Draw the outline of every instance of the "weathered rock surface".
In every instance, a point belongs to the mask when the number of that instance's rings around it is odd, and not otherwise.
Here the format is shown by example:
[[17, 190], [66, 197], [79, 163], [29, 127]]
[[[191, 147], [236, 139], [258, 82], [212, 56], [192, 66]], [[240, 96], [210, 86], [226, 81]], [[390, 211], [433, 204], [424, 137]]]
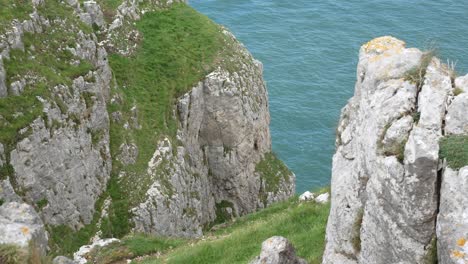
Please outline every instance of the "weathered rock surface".
[[[468, 263], [468, 197], [467, 193], [468, 189], [468, 165], [457, 170], [443, 163], [444, 167], [441, 180], [439, 212], [437, 218], [437, 246], [439, 263], [446, 264]], [[446, 135], [468, 135], [468, 121], [467, 114], [468, 104], [467, 89], [468, 87], [467, 76], [455, 78], [455, 87], [463, 91], [460, 95], [455, 96], [447, 110], [445, 129]]]
[[[453, 96], [453, 90], [450, 70], [438, 60], [416, 49], [405, 48], [404, 42], [391, 37], [383, 37], [371, 41], [362, 47], [360, 51], [355, 94], [342, 111], [337, 138], [337, 151], [333, 158], [331, 210], [327, 228], [327, 243], [323, 263], [426, 263], [435, 249], [432, 242], [434, 238], [439, 196], [438, 187], [440, 183], [439, 140], [445, 132], [444, 121], [455, 120], [450, 125], [454, 131], [462, 131], [460, 121], [466, 117], [458, 111], [464, 106], [462, 102], [449, 106]], [[446, 110], [451, 107], [458, 110], [451, 111], [452, 118], [447, 119]]]
[[0, 205], [0, 244], [14, 244], [29, 249], [30, 245], [36, 248], [44, 255], [47, 249], [48, 237], [41, 219], [32, 206], [24, 203], [10, 202]]
[[295, 250], [293, 246], [286, 238], [278, 236], [274, 236], [266, 240], [262, 244], [262, 248], [260, 256], [256, 257], [250, 264], [307, 264], [307, 261], [296, 256]]
[[262, 68], [241, 45], [236, 44], [237, 52], [247, 57], [249, 62], [243, 63], [237, 72], [231, 73], [221, 67], [210, 74], [187, 94], [179, 98], [177, 109], [180, 127], [176, 135], [183, 145], [176, 148], [177, 155], [173, 155], [174, 143], [167, 138], [161, 141], [148, 166], [148, 173], [152, 174], [155, 181], [147, 193], [147, 199], [133, 210], [135, 226], [137, 231], [167, 235], [190, 236], [202, 235], [202, 226], [213, 221], [222, 214], [229, 218], [239, 216], [256, 210], [274, 202], [286, 199], [295, 193], [294, 174], [282, 175], [278, 185], [273, 192], [266, 192], [266, 182], [256, 170], [256, 166], [271, 149], [271, 140], [269, 130], [270, 115], [269, 117], [267, 92], [262, 76]]
[[74, 256], [74, 263], [80, 264], [84, 264], [88, 263], [86, 256], [89, 253], [95, 248], [98, 247], [104, 247], [113, 243], [121, 242], [120, 241], [120, 240], [113, 238], [109, 238], [111, 239], [103, 239], [96, 241], [93, 243], [89, 245], [85, 245], [81, 247], [78, 251], [74, 253], [73, 258]]
[[52, 264], [77, 264], [77, 262], [75, 262], [75, 261], [63, 256], [58, 256], [53, 259]]

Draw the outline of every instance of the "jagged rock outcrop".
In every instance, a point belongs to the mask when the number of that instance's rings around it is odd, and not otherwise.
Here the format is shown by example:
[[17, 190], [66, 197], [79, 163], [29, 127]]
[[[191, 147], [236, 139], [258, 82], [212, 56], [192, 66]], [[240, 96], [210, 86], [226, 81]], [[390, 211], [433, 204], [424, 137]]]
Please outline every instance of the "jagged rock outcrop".
[[[446, 264], [456, 264], [468, 262], [468, 197], [467, 193], [468, 189], [468, 166], [464, 166], [460, 168], [452, 168], [449, 163], [444, 165], [441, 181], [440, 198], [440, 207], [437, 219], [437, 243], [439, 263]], [[468, 117], [467, 113], [468, 109], [468, 75], [455, 79], [455, 91], [456, 95], [447, 109], [447, 113], [445, 119], [445, 134], [459, 136], [464, 135], [468, 135]], [[467, 140], [464, 144], [468, 144]]]
[[271, 149], [267, 92], [262, 76], [262, 65], [251, 56], [229, 33], [225, 32], [235, 42], [235, 52], [248, 58], [239, 61], [239, 70], [233, 73], [221, 67], [211, 73], [188, 93], [178, 99], [177, 110], [180, 127], [177, 133], [177, 138], [182, 144], [177, 147], [177, 155], [173, 155], [175, 145], [166, 138], [161, 142], [148, 166], [148, 171], [156, 180], [147, 192], [145, 201], [133, 209], [135, 227], [137, 231], [168, 235], [197, 236], [202, 235], [202, 228], [219, 217], [232, 218], [252, 212], [274, 202], [284, 200], [295, 193], [294, 174], [277, 172], [278, 182], [276, 186], [268, 186], [268, 182], [255, 167]]
[[[179, 236], [200, 236], [204, 227], [248, 213], [289, 197], [295, 192], [294, 175], [271, 152], [267, 91], [262, 76], [262, 65], [225, 29], [215, 26], [227, 47], [220, 47], [220, 57], [199, 69], [189, 69], [201, 74], [187, 87], [176, 87], [180, 98], [168, 98], [172, 115], [165, 120], [175, 120], [175, 128], [158, 128], [143, 135], [137, 133], [144, 129], [143, 117], [148, 114], [137, 100], [125, 102], [126, 86], [119, 83], [110, 66], [110, 53], [125, 61], [138, 52], [144, 37], [135, 24], [148, 12], [170, 10], [172, 3], [185, 3], [185, 1], [125, 0], [114, 10], [98, 1], [67, 0], [59, 2], [34, 0], [17, 9], [17, 5], [5, 6], [12, 12], [28, 12], [0, 27], [0, 153], [0, 210], [10, 210], [15, 203], [26, 204], [39, 215], [35, 221], [50, 232], [61, 230], [70, 233], [84, 231], [91, 241], [117, 234], [121, 236], [130, 231]], [[135, 137], [153, 136], [157, 134], [158, 144], [149, 146], [154, 153], [151, 157], [136, 141]], [[60, 237], [54, 237], [51, 247], [60, 248]], [[132, 106], [113, 111], [124, 102]], [[130, 188], [125, 184], [125, 180], [137, 182]], [[215, 25], [205, 17], [202, 22], [211, 26]], [[141, 155], [150, 157], [141, 163]], [[143, 172], [134, 167], [143, 166]]]
[[[466, 195], [461, 190], [467, 186], [457, 185], [461, 192], [455, 204], [448, 206], [453, 196], [444, 198], [445, 193], [457, 190], [451, 184], [458, 175], [444, 166], [439, 155], [439, 140], [454, 131], [463, 133], [467, 116], [463, 114], [463, 97], [454, 96], [455, 90], [452, 70], [430, 54], [415, 49], [405, 48], [405, 43], [392, 37], [382, 37], [373, 40], [363, 46], [360, 51], [355, 94], [342, 111], [336, 142], [337, 151], [333, 158], [332, 181], [332, 201], [326, 236], [327, 242], [323, 263], [432, 263], [438, 251], [440, 263], [453, 263], [446, 257], [451, 254], [447, 242], [456, 244], [448, 225], [465, 226], [467, 221], [459, 218], [455, 220], [450, 213], [466, 211], [466, 206], [461, 203]], [[439, 237], [443, 232], [445, 237]], [[436, 236], [436, 222], [438, 231]]]
[[262, 244], [262, 248], [260, 256], [256, 257], [250, 264], [307, 264], [307, 261], [296, 256], [295, 250], [293, 246], [286, 238], [278, 236], [274, 236], [266, 240]]
[[32, 247], [43, 255], [45, 255], [47, 248], [48, 237], [47, 236], [44, 225], [33, 207], [24, 203], [11, 202], [0, 207], [0, 244], [15, 244], [20, 246], [29, 250]]

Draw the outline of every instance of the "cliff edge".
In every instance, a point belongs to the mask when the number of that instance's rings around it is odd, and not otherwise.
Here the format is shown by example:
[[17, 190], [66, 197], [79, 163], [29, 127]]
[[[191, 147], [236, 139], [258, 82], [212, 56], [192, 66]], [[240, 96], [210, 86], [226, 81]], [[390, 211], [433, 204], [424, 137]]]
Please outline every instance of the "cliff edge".
[[406, 48], [403, 41], [390, 37], [381, 37], [371, 41], [361, 47], [357, 72], [357, 79], [354, 96], [343, 109], [337, 131], [336, 152], [333, 158], [331, 211], [329, 217], [326, 236], [327, 243], [322, 263], [438, 263], [466, 263], [468, 255], [466, 240], [468, 233], [467, 207], [468, 133], [468, 95], [467, 76], [457, 78], [452, 68], [444, 64], [430, 52], [425, 52], [412, 48]]
[[[0, 230], [14, 226], [21, 229], [0, 235], [0, 243], [9, 243], [35, 241], [43, 253], [48, 250], [56, 253], [69, 254], [80, 246], [102, 238], [123, 236], [129, 233], [140, 232], [158, 235], [193, 237], [200, 236], [213, 225], [254, 211], [292, 196], [295, 188], [294, 174], [271, 152], [267, 90], [262, 75], [262, 66], [230, 32], [189, 7], [184, 1], [80, 1], [76, 0], [58, 1], [34, 0], [20, 4], [6, 0], [4, 12], [0, 12], [0, 192]], [[15, 210], [25, 212], [27, 219], [8, 217]]]

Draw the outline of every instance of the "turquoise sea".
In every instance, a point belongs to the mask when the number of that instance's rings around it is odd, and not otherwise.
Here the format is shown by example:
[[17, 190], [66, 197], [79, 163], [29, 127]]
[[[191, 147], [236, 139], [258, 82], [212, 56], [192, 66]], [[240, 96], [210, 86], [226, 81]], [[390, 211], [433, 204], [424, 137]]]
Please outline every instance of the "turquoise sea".
[[274, 150], [297, 175], [297, 193], [318, 187], [329, 185], [335, 133], [340, 111], [354, 92], [355, 73], [359, 48], [362, 44], [373, 38], [384, 35], [391, 35], [406, 41], [407, 46], [423, 49], [435, 48], [444, 62], [448, 59], [455, 62], [457, 71], [462, 74], [468, 72], [468, 1], [432, 0], [395, 0], [391, 1], [375, 0], [323, 0], [319, 1], [305, 0], [190, 0], [191, 5], [217, 22], [229, 28], [264, 65], [264, 74], [268, 86], [272, 121], [271, 128]]

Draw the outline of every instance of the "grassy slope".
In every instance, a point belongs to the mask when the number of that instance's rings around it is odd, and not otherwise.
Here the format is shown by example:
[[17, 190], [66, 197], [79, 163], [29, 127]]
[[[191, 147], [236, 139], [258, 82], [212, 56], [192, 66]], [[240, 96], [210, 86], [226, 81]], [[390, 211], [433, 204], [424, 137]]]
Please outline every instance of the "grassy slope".
[[[136, 259], [132, 263], [154, 264], [161, 263], [204, 263], [247, 263], [260, 253], [261, 243], [271, 236], [279, 235], [288, 238], [295, 246], [297, 255], [306, 259], [312, 264], [320, 263], [324, 247], [325, 231], [329, 210], [329, 204], [323, 205], [313, 202], [299, 203], [296, 196], [288, 201], [279, 203], [261, 211], [240, 218], [235, 221], [219, 226], [217, 230], [209, 233], [201, 239], [193, 240], [165, 238], [140, 235], [126, 236], [121, 242], [93, 251], [90, 255], [90, 259], [95, 263], [105, 264], [116, 263], [128, 259]], [[137, 258], [140, 256], [148, 256], [143, 258]]]
[[311, 263], [320, 263], [324, 247], [325, 229], [330, 205], [320, 205], [313, 202], [305, 203], [299, 203], [296, 197], [289, 201], [280, 203], [258, 212], [241, 218], [229, 227], [208, 234], [207, 239], [193, 243], [188, 243], [174, 249], [158, 258], [147, 259], [141, 262], [146, 264], [155, 263], [237, 263], [247, 263], [260, 252], [262, 242], [272, 236], [279, 235], [288, 238], [295, 246], [297, 255], [306, 259]]

